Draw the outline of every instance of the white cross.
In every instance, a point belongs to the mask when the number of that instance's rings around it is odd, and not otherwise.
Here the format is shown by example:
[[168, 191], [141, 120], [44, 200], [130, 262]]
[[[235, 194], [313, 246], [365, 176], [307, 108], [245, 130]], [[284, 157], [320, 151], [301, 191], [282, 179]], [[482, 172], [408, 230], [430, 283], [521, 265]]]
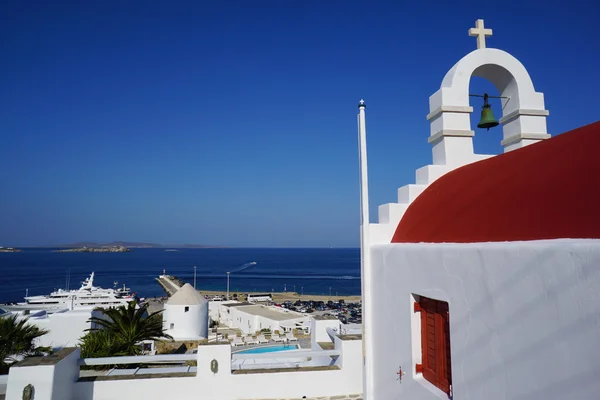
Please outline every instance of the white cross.
[[360, 105], [364, 105], [365, 103], [365, 102], [362, 98], [359, 102]]
[[485, 41], [487, 36], [492, 36], [492, 29], [484, 29], [484, 20], [479, 18], [476, 22], [476, 28], [469, 28], [469, 36], [477, 37], [477, 48], [482, 49], [486, 48], [486, 43]]

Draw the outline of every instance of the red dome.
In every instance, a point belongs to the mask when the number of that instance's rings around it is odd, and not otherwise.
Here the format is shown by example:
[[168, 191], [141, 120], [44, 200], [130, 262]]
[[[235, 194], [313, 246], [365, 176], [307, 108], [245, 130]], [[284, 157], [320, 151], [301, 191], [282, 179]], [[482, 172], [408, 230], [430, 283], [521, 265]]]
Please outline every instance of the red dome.
[[491, 242], [569, 238], [600, 238], [600, 121], [535, 144], [453, 170], [433, 183], [411, 204], [402, 218], [392, 239], [392, 243], [445, 242], [463, 243], [472, 242]]

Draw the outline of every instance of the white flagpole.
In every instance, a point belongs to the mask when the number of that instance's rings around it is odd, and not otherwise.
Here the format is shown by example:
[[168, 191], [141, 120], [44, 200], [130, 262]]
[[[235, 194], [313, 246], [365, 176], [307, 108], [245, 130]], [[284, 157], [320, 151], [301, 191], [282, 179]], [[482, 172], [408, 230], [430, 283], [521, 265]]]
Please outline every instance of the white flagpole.
[[373, 352], [373, 342], [370, 336], [370, 330], [372, 325], [371, 298], [371, 274], [370, 251], [369, 212], [367, 159], [366, 138], [365, 102], [361, 99], [359, 103], [358, 126], [359, 150], [360, 190], [361, 225], [360, 234], [361, 243], [360, 247], [361, 261], [362, 324], [363, 364], [363, 399], [368, 400], [373, 400], [373, 386], [372, 382], [373, 370], [372, 364]]

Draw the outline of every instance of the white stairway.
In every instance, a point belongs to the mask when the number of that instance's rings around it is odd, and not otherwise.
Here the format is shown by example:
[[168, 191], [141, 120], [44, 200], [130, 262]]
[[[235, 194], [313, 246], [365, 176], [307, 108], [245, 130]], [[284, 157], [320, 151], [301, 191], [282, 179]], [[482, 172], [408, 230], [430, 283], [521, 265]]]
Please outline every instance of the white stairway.
[[[371, 245], [384, 244], [389, 244], [402, 217], [412, 202], [433, 182], [445, 174], [455, 169], [464, 165], [463, 163], [458, 165], [428, 165], [416, 170], [416, 183], [403, 186], [398, 189], [398, 202], [383, 204], [378, 207], [378, 223], [370, 223]], [[475, 155], [471, 161], [477, 161], [491, 157], [491, 155]]]

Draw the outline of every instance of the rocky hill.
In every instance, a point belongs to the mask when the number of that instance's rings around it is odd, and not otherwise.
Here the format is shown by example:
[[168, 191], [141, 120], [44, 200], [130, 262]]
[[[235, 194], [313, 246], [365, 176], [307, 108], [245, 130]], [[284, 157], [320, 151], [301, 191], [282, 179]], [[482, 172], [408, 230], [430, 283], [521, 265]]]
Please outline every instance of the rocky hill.
[[98, 247], [88, 247], [84, 246], [82, 247], [63, 249], [53, 250], [53, 252], [109, 252], [113, 253], [120, 252], [131, 252], [132, 250], [126, 247], [122, 246]]

